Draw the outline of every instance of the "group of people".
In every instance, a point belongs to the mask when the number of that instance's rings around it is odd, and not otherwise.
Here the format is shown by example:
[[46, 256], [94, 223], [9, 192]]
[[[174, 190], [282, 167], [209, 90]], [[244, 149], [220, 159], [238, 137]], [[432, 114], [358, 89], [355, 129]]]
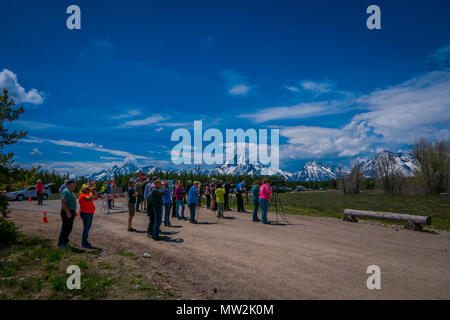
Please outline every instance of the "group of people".
[[[200, 181], [189, 181], [185, 189], [181, 180], [175, 180], [171, 189], [168, 182], [161, 181], [158, 177], [148, 178], [142, 174], [137, 181], [131, 180], [127, 189], [128, 205], [128, 231], [133, 232], [137, 231], [132, 226], [134, 215], [143, 208], [149, 217], [149, 223], [147, 229], [147, 236], [155, 240], [163, 240], [160, 235], [162, 222], [167, 227], [171, 227], [170, 217], [188, 221], [193, 224], [197, 224], [196, 211], [201, 205], [201, 198], [203, 191]], [[77, 215], [77, 198], [73, 192], [76, 185], [74, 180], [66, 180], [61, 189], [61, 214], [62, 224], [58, 244], [58, 248], [67, 248], [69, 244], [69, 236], [72, 231], [74, 220]], [[99, 197], [92, 180], [82, 186], [78, 197], [79, 215], [83, 223], [82, 239], [81, 244], [83, 248], [94, 248], [88, 240], [89, 232], [91, 228], [95, 211], [94, 201]], [[212, 178], [210, 183], [204, 186], [207, 209], [216, 212], [218, 218], [224, 218], [224, 211], [231, 211], [228, 202], [232, 184], [217, 182], [216, 178]], [[254, 208], [251, 221], [269, 224], [267, 213], [271, 194], [270, 181], [265, 179], [263, 183], [255, 181], [251, 189], [252, 200]], [[238, 183], [235, 189], [238, 207], [238, 212], [246, 212], [244, 208], [243, 194], [247, 189], [244, 181]], [[185, 199], [189, 210], [189, 219], [185, 217]], [[258, 218], [259, 207], [261, 207], [261, 219]], [[109, 190], [101, 190], [107, 194]]]
[[[61, 192], [61, 214], [62, 224], [58, 242], [58, 247], [64, 249], [69, 247], [69, 237], [72, 231], [75, 218], [77, 215], [76, 211], [77, 209], [77, 199], [73, 191], [75, 190], [76, 185], [74, 180], [66, 180]], [[79, 211], [79, 215], [83, 222], [82, 240], [81, 243], [82, 247], [89, 249], [94, 247], [88, 241], [89, 230], [90, 232], [95, 211], [95, 205], [94, 201], [98, 199], [98, 195], [92, 182], [89, 182], [81, 187], [79, 196], [78, 197], [78, 201], [80, 209]]]
[[164, 225], [168, 227], [172, 227], [170, 220], [171, 208], [175, 207], [175, 216], [180, 220], [187, 220], [184, 215], [185, 206], [184, 203], [184, 198], [187, 193], [187, 201], [190, 213], [189, 223], [196, 224], [195, 215], [197, 206], [199, 205], [199, 198], [200, 182], [196, 181], [189, 185], [186, 192], [181, 181], [174, 182], [175, 187], [170, 190], [168, 182], [162, 182], [157, 176], [149, 179], [141, 175], [138, 182], [131, 180], [129, 183], [129, 187], [127, 192], [128, 196], [128, 210], [129, 214], [128, 223], [128, 231], [132, 232], [136, 231], [132, 226], [132, 221], [136, 211], [139, 211], [140, 204], [145, 201], [146, 205], [146, 211], [149, 217], [149, 222], [147, 230], [147, 236], [155, 240], [161, 240], [160, 232], [164, 213]]

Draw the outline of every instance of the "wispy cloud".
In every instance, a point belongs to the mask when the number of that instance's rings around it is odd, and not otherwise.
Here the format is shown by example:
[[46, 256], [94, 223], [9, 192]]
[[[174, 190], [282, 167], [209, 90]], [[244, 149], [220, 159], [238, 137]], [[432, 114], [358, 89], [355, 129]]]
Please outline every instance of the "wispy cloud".
[[274, 120], [291, 119], [303, 119], [318, 116], [342, 113], [348, 111], [348, 108], [351, 104], [351, 102], [345, 101], [318, 101], [320, 102], [302, 103], [292, 105], [275, 107], [262, 109], [253, 113], [239, 115], [239, 117], [248, 119], [256, 123], [261, 123]]
[[17, 120], [15, 123], [15, 124], [28, 129], [38, 130], [42, 130], [47, 129], [60, 127], [62, 126], [50, 123], [33, 121]]
[[168, 119], [168, 117], [166, 117], [159, 115], [152, 115], [154, 116], [147, 117], [143, 119], [126, 121], [121, 125], [118, 127], [125, 128], [152, 125], [156, 124], [160, 122]]
[[111, 40], [109, 37], [107, 37], [103, 39], [96, 39], [90, 40], [86, 47], [82, 49], [81, 54], [84, 58], [90, 54], [99, 53], [111, 53], [115, 51], [116, 49]]
[[136, 109], [130, 109], [125, 112], [125, 113], [119, 115], [115, 115], [111, 117], [114, 119], [121, 119], [130, 118], [141, 115], [141, 111], [140, 111]]
[[[56, 145], [83, 149], [87, 149], [99, 152], [107, 153], [116, 156], [123, 157], [125, 161], [133, 162], [139, 159], [147, 160], [151, 160], [152, 158], [144, 156], [137, 155], [126, 151], [112, 149], [106, 148], [101, 145], [98, 145], [94, 143], [80, 142], [66, 140], [62, 139], [58, 140], [31, 137], [31, 141], [40, 141]], [[29, 141], [23, 141], [26, 142], [31, 142]]]
[[225, 70], [221, 73], [224, 78], [226, 83], [227, 92], [229, 95], [238, 96], [244, 96], [248, 95], [251, 89], [251, 87], [248, 83], [246, 79], [239, 73], [235, 71], [231, 70]]
[[332, 81], [328, 80], [327, 80], [320, 82], [311, 81], [307, 80], [309, 81], [302, 81], [301, 83], [301, 87], [305, 90], [311, 91], [316, 94], [320, 94], [330, 92], [333, 90], [336, 85], [336, 83]]
[[30, 155], [42, 155], [42, 153], [39, 149], [35, 148], [30, 152]]
[[0, 88], [8, 89], [8, 95], [15, 100], [16, 103], [29, 103], [38, 105], [44, 103], [43, 93], [38, 92], [37, 89], [31, 89], [27, 92], [19, 83], [16, 74], [8, 69], [4, 69], [0, 74]]
[[428, 57], [428, 61], [436, 62], [439, 66], [443, 67], [448, 66], [450, 65], [450, 44], [447, 45], [442, 47], [434, 50], [430, 53]]

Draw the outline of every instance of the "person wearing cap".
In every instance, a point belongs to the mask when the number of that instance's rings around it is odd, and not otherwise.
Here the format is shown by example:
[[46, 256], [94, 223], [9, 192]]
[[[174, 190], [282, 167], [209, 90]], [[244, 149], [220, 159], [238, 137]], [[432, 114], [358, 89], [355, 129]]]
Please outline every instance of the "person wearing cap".
[[38, 183], [35, 185], [37, 196], [37, 204], [39, 205], [43, 205], [44, 186], [44, 185], [40, 179], [36, 182]]
[[59, 193], [60, 193], [65, 189], [67, 184], [69, 180], [66, 179], [63, 184], [59, 187]]
[[58, 241], [58, 247], [61, 249], [70, 248], [69, 243], [69, 237], [72, 231], [73, 227], [74, 220], [76, 216], [76, 212], [77, 206], [76, 198], [73, 192], [76, 186], [74, 180], [68, 180], [65, 188], [61, 194], [61, 213], [62, 225]]
[[196, 207], [199, 203], [198, 190], [200, 183], [201, 182], [195, 181], [194, 182], [189, 191], [188, 196], [188, 204], [190, 212], [190, 220], [189, 218], [190, 223], [196, 224], [198, 223], [195, 219], [195, 215]]

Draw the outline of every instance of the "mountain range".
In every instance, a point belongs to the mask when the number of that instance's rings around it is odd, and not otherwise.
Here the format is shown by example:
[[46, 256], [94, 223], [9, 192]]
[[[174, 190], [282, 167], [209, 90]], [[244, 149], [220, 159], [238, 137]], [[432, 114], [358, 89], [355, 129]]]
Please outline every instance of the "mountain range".
[[[284, 180], [291, 181], [309, 182], [316, 181], [325, 181], [338, 178], [341, 173], [336, 165], [326, 165], [316, 161], [308, 161], [299, 172], [291, 172], [279, 169], [275, 169], [262, 164], [251, 164], [248, 160], [238, 159], [235, 158], [233, 162], [227, 162], [211, 170], [200, 165], [195, 165], [188, 169], [166, 169], [155, 166], [149, 166], [139, 167], [132, 163], [126, 163], [122, 166], [116, 165], [109, 169], [101, 171], [85, 177], [86, 179], [103, 180], [116, 176], [141, 173], [145, 173], [150, 175], [156, 172], [179, 173], [189, 173], [213, 176], [222, 175], [242, 176], [243, 175], [258, 175], [277, 176]], [[359, 160], [364, 176], [372, 178], [377, 178], [377, 162], [381, 159], [392, 157], [393, 161], [393, 171], [399, 173], [404, 176], [412, 176], [417, 167], [411, 154], [401, 152], [395, 153], [386, 150], [377, 154], [369, 160], [363, 161]]]

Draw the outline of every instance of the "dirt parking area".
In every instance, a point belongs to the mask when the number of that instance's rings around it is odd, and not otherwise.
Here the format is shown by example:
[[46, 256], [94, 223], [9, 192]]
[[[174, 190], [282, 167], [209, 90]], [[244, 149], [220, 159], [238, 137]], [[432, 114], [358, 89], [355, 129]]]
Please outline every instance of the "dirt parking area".
[[[137, 212], [133, 225], [139, 232], [127, 232], [128, 213], [123, 210], [113, 210], [109, 215], [101, 211], [101, 203], [96, 201], [97, 209], [90, 234], [90, 243], [107, 250], [126, 250], [141, 258], [145, 252], [151, 254], [149, 261], [162, 270], [173, 288], [181, 293], [179, 297], [195, 299], [450, 299], [450, 232], [443, 231], [436, 234], [386, 227], [376, 223], [348, 223], [337, 219], [291, 215], [287, 215], [289, 224], [267, 225], [252, 222], [250, 213], [225, 212], [226, 218], [218, 222], [213, 213], [201, 208], [198, 225], [172, 219], [173, 228], [162, 227], [164, 241], [155, 241], [146, 237], [148, 218], [146, 214]], [[59, 200], [45, 201], [44, 206], [37, 206], [35, 202], [11, 202], [11, 218], [24, 233], [37, 235], [56, 240], [60, 231]], [[378, 265], [381, 270], [381, 290], [369, 290], [365, 284], [369, 275], [365, 272], [369, 265]], [[72, 244], [79, 246], [81, 240], [82, 222], [77, 216], [71, 238]], [[48, 224], [41, 224], [44, 209], [49, 220]], [[117, 204], [126, 209], [126, 205], [116, 200]], [[270, 213], [268, 218], [274, 221], [275, 215]]]

